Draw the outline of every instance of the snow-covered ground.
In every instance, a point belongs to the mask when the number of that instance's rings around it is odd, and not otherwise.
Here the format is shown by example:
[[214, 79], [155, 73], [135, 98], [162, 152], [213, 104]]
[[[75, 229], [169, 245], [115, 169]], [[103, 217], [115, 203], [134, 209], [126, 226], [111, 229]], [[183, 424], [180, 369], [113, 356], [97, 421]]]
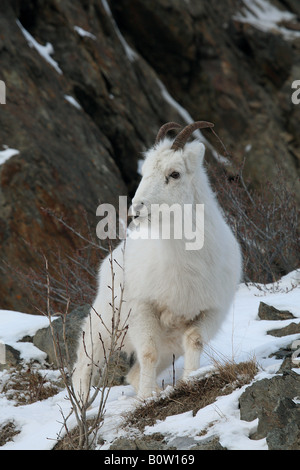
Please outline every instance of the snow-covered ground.
[[[292, 335], [279, 338], [267, 335], [268, 330], [283, 327], [296, 320], [272, 321], [260, 320], [257, 314], [260, 300], [282, 310], [288, 310], [300, 320], [300, 271], [294, 271], [273, 286], [268, 286], [262, 290], [255, 286], [240, 285], [234, 302], [222, 329], [204, 352], [199, 370], [194, 374], [200, 376], [212, 370], [212, 357], [233, 359], [237, 362], [244, 361], [255, 356], [260, 367], [260, 371], [254, 380], [272, 376], [281, 365], [281, 360], [268, 357], [280, 348], [300, 339], [300, 335]], [[221, 444], [229, 449], [267, 449], [266, 440], [250, 440], [249, 435], [256, 429], [257, 421], [247, 422], [241, 420], [238, 405], [238, 399], [246, 386], [218, 399], [216, 402], [202, 409], [193, 417], [192, 412], [169, 417], [144, 431], [148, 434], [159, 432], [166, 433], [172, 438], [188, 436], [200, 441], [199, 433], [205, 429], [209, 430], [205, 437], [218, 434]], [[21, 432], [3, 446], [1, 450], [39, 449], [44, 450], [51, 449], [62, 427], [62, 412], [66, 417], [69, 412], [69, 403], [66, 399], [66, 392], [62, 391], [48, 399], [27, 405], [17, 406], [1, 392], [1, 385], [7, 380], [8, 372], [4, 370], [0, 374], [0, 425], [12, 421]], [[32, 335], [40, 328], [47, 326], [48, 322], [47, 318], [10, 311], [0, 310], [0, 341], [10, 345], [19, 350], [24, 360], [37, 359], [43, 363], [44, 354], [31, 344], [18, 342], [24, 335]], [[108, 449], [110, 441], [124, 432], [121, 427], [123, 416], [138, 403], [133, 388], [125, 385], [113, 387], [108, 398], [104, 423], [100, 434], [107, 440], [98, 450]], [[167, 370], [158, 378], [160, 384], [163, 378], [166, 385], [172, 383], [173, 370]], [[177, 377], [180, 377], [184, 359], [180, 358], [175, 363]], [[57, 371], [41, 370], [50, 380], [57, 377]], [[94, 414], [97, 407], [96, 401], [89, 413]], [[295, 366], [295, 371], [300, 373], [300, 369]], [[74, 422], [70, 417], [69, 426]]]
[[282, 22], [297, 22], [297, 18], [296, 15], [288, 11], [283, 11], [278, 8], [267, 0], [243, 0], [243, 5], [240, 12], [235, 15], [234, 19], [241, 22], [250, 24], [259, 30], [265, 32], [270, 31], [281, 35], [286, 40], [292, 40], [300, 37], [300, 31], [294, 31], [282, 26]]

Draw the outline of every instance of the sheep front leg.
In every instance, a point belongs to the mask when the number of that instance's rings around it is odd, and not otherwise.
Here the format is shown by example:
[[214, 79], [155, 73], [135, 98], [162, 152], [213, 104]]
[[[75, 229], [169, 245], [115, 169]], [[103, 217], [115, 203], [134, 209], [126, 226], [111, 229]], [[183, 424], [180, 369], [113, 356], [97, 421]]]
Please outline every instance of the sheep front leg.
[[132, 310], [131, 324], [130, 324], [128, 332], [130, 336], [130, 339], [135, 349], [138, 363], [135, 365], [132, 370], [128, 375], [129, 382], [138, 389], [138, 397], [144, 399], [151, 395], [152, 392], [157, 390], [156, 377], [156, 371], [159, 360], [160, 331], [157, 319], [155, 316], [151, 307], [147, 305], [141, 305]]
[[200, 364], [200, 356], [203, 349], [203, 345], [201, 335], [199, 330], [199, 326], [193, 325], [187, 329], [184, 333], [183, 337], [184, 359], [184, 370], [183, 374], [182, 379], [186, 381], [190, 374], [190, 373], [198, 369]]

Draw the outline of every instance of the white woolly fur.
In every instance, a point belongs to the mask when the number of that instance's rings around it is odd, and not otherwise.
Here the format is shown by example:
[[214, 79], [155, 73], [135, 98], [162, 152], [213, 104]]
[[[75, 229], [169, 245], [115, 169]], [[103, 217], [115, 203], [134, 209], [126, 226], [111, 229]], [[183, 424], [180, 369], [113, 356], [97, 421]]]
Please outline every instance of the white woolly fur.
[[[241, 274], [241, 256], [238, 244], [231, 230], [225, 221], [208, 179], [203, 163], [205, 149], [203, 144], [197, 141], [185, 144], [182, 150], [171, 150], [172, 140], [166, 138], [146, 152], [142, 172], [142, 178], [133, 200], [133, 205], [144, 205], [150, 210], [151, 204], [191, 204], [193, 208], [198, 204], [204, 204], [204, 244], [200, 250], [186, 250], [185, 239], [134, 239], [129, 237], [116, 248], [113, 253], [115, 278], [114, 282], [117, 305], [121, 294], [119, 286], [124, 285], [121, 325], [130, 311], [123, 350], [129, 354], [135, 353], [136, 361], [126, 378], [135, 387], [139, 396], [143, 398], [149, 396], [157, 387], [156, 380], [157, 374], [172, 363], [173, 354], [177, 357], [184, 355], [184, 381], [191, 372], [199, 368], [200, 356], [203, 347], [218, 330], [233, 300]], [[93, 307], [83, 327], [85, 334], [85, 345], [79, 342], [78, 357], [73, 376], [73, 382], [76, 393], [83, 399], [87, 397], [90, 383], [103, 361], [103, 346], [109, 349], [110, 339], [104, 324], [110, 327], [112, 314], [111, 301], [111, 291], [107, 286], [111, 286], [111, 269], [109, 255], [100, 266], [98, 291]], [[174, 180], [170, 175], [175, 172], [181, 175]], [[94, 367], [88, 356], [93, 356]]]

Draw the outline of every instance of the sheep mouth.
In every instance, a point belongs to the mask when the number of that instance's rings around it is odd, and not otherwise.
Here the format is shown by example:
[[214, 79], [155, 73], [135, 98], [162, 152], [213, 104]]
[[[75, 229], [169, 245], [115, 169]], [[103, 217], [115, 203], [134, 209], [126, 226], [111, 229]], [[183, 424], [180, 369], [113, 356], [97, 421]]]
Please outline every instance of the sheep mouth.
[[142, 214], [138, 211], [133, 214], [129, 214], [129, 218], [130, 216], [133, 220], [137, 221], [135, 220], [143, 220], [149, 218], [149, 215]]
[[150, 220], [151, 217], [149, 212], [148, 211], [146, 206], [143, 206], [141, 210], [136, 208], [133, 205], [129, 207], [128, 216], [132, 218], [135, 221], [140, 220], [138, 221], [146, 220], [146, 219]]

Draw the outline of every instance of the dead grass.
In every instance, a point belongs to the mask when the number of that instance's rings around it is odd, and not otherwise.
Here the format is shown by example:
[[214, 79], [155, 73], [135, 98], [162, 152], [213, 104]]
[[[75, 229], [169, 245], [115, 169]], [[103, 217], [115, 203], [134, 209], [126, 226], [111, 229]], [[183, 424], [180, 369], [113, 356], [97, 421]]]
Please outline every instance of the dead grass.
[[0, 447], [4, 446], [7, 442], [12, 441], [14, 436], [20, 433], [20, 431], [18, 430], [13, 422], [6, 422], [6, 423], [0, 426]]
[[166, 417], [186, 412], [192, 410], [194, 416], [198, 410], [214, 402], [218, 396], [230, 394], [234, 390], [241, 387], [246, 384], [251, 382], [258, 370], [256, 362], [254, 359], [247, 362], [238, 363], [228, 362], [224, 364], [216, 363], [216, 372], [206, 378], [191, 380], [187, 382], [180, 382], [169, 395], [160, 397], [146, 402], [139, 406], [126, 418], [125, 427], [134, 427], [143, 432], [145, 426], [153, 426], [157, 420], [164, 420]]
[[60, 390], [59, 386], [48, 381], [47, 377], [43, 375], [37, 370], [36, 370], [29, 365], [26, 368], [22, 367], [17, 367], [10, 373], [10, 377], [3, 386], [2, 391], [6, 395], [7, 399], [16, 401], [16, 406], [33, 403], [35, 402], [46, 399], [57, 394]]

